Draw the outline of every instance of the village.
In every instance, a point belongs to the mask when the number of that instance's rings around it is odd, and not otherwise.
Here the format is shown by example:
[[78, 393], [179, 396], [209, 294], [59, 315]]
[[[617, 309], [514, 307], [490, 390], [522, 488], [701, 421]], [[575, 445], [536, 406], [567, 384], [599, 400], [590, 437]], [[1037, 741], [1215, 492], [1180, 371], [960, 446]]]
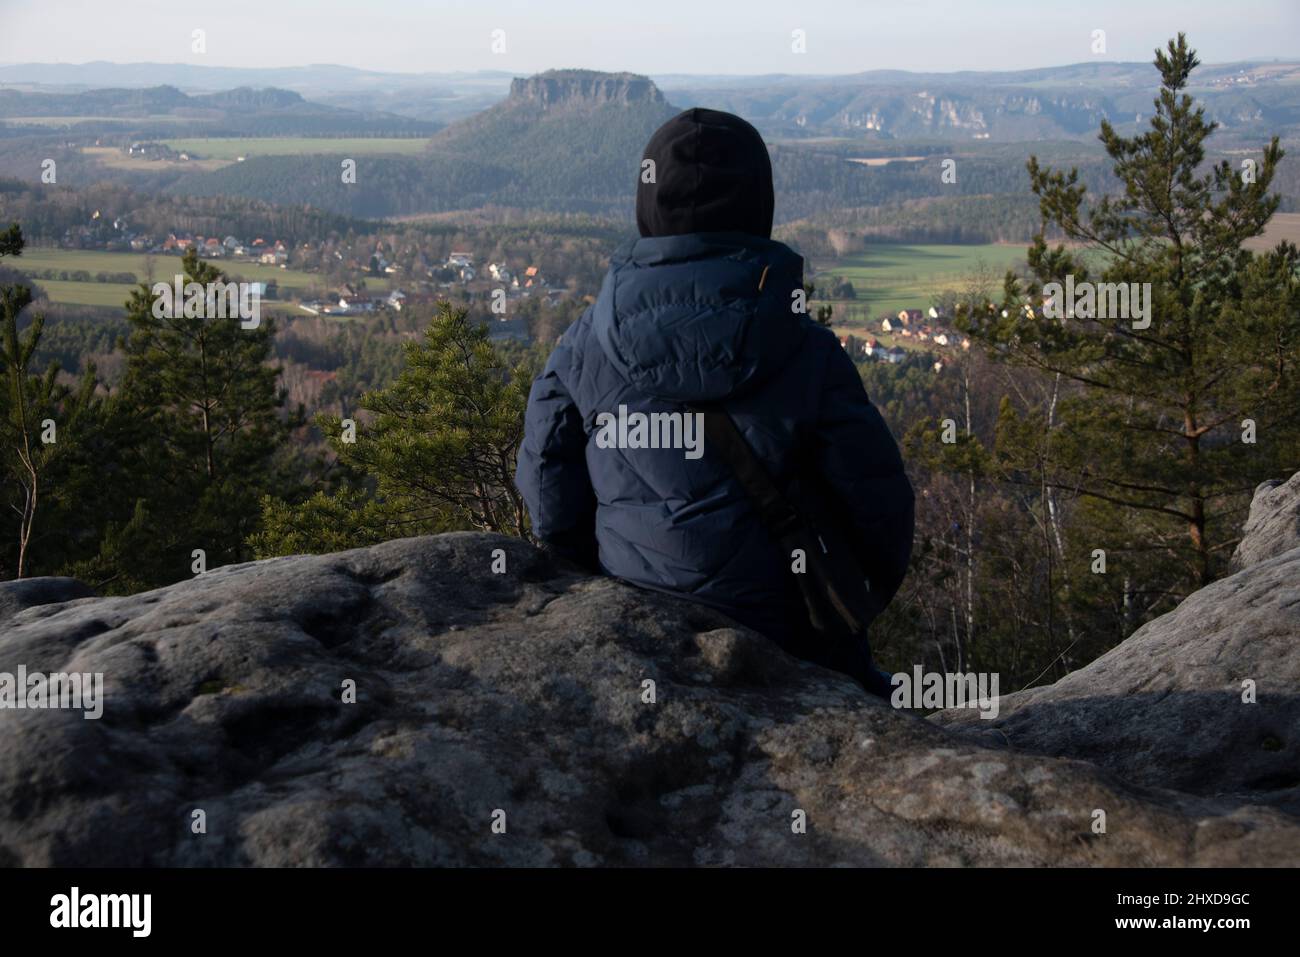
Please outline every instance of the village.
[[[466, 303], [502, 292], [506, 302], [536, 298], [549, 307], [576, 293], [548, 280], [535, 264], [517, 268], [493, 260], [480, 268], [476, 254], [466, 249], [452, 249], [445, 258], [430, 258], [423, 250], [407, 251], [403, 262], [384, 241], [375, 241], [367, 260], [337, 241], [290, 243], [278, 238], [205, 235], [177, 230], [160, 236], [135, 232], [123, 218], [105, 218], [96, 210], [89, 224], [66, 229], [59, 246], [70, 249], [180, 257], [193, 248], [202, 259], [253, 264], [320, 276], [320, 283], [309, 289], [286, 289], [274, 280], [258, 283], [260, 296], [282, 302], [308, 315], [344, 318], [430, 306], [453, 295]], [[838, 323], [840, 343], [855, 361], [869, 360], [897, 364], [914, 354], [935, 354], [934, 371], [943, 369], [942, 353], [970, 349], [970, 340], [951, 329], [951, 316], [933, 306], [926, 310], [911, 308], [879, 315], [875, 320]], [[495, 317], [494, 338], [528, 339], [526, 323], [510, 317], [510, 310]], [[330, 270], [351, 277], [333, 280], [322, 271], [322, 262], [338, 268]]]
[[[456, 291], [468, 302], [501, 289], [507, 302], [536, 298], [549, 307], [570, 294], [568, 290], [549, 281], [536, 264], [515, 269], [502, 262], [488, 262], [480, 272], [474, 253], [454, 249], [443, 259], [430, 258], [423, 250], [408, 250], [403, 263], [383, 240], [370, 245], [368, 261], [338, 241], [293, 244], [277, 238], [206, 235], [177, 230], [161, 236], [135, 232], [122, 217], [109, 219], [96, 210], [87, 225], [66, 228], [59, 244], [64, 249], [181, 257], [193, 248], [201, 258], [296, 270], [321, 277], [317, 289], [306, 295], [286, 295], [283, 287], [273, 280], [259, 284], [261, 295], [290, 303], [309, 315], [346, 317], [432, 304]], [[322, 262], [336, 268], [330, 270], [352, 278], [334, 282], [322, 271]]]
[[[864, 358], [896, 364], [919, 351], [933, 351], [970, 350], [970, 339], [952, 330], [950, 317], [935, 307], [927, 309], [906, 309], [882, 315], [876, 320], [881, 334], [895, 340], [894, 344], [884, 344], [874, 335], [841, 334], [840, 345], [855, 359]], [[897, 340], [907, 341], [915, 347], [910, 350], [897, 344]], [[941, 358], [934, 361], [934, 371], [941, 371], [943, 363]]]

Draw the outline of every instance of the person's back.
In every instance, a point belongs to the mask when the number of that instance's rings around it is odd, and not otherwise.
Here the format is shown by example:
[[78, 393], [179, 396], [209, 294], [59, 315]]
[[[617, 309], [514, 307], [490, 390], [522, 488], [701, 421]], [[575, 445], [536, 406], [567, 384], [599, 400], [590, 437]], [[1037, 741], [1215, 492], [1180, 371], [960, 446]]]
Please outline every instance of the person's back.
[[833, 495], [844, 533], [878, 600], [887, 604], [903, 578], [912, 542], [913, 498], [894, 440], [864, 391], [859, 375], [832, 332], [811, 321], [801, 308], [803, 259], [770, 236], [773, 200], [767, 149], [754, 128], [730, 114], [691, 109], [665, 124], [649, 142], [637, 206], [641, 238], [616, 251], [596, 302], [563, 336], [531, 391], [517, 475], [537, 539], [566, 557], [638, 585], [673, 592], [718, 608], [804, 657], [802, 608], [791, 578], [791, 556], [783, 554], [723, 456], [705, 446], [700, 403], [724, 408], [779, 486], [791, 488], [810, 475]]

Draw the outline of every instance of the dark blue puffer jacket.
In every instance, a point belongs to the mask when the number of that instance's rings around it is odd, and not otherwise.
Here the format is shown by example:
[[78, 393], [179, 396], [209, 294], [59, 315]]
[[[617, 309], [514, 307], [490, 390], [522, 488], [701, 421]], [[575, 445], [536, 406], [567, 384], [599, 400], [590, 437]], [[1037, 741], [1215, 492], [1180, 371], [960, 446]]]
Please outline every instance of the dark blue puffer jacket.
[[878, 598], [889, 601], [903, 578], [911, 548], [914, 498], [895, 443], [834, 334], [793, 309], [793, 291], [802, 287], [802, 259], [779, 242], [740, 233], [697, 233], [636, 239], [615, 253], [596, 302], [565, 332], [531, 391], [516, 476], [538, 538], [561, 554], [638, 585], [677, 593], [723, 610], [740, 621], [779, 639], [799, 620], [798, 591], [791, 587], [790, 559], [775, 545], [725, 461], [706, 444], [699, 459], [673, 448], [600, 448], [596, 440], [600, 413], [686, 412], [686, 403], [720, 401], [779, 484], [789, 484], [801, 468], [814, 471], [834, 493], [844, 532]]

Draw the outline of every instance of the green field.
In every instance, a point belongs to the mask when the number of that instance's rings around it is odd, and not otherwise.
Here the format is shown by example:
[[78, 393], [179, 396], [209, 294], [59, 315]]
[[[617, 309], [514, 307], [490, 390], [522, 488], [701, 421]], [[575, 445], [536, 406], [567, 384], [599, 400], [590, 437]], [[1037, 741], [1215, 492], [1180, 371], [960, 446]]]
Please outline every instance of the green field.
[[[836, 326], [847, 320], [877, 319], [883, 313], [909, 308], [927, 309], [936, 294], [948, 289], [965, 290], [974, 274], [982, 269], [991, 278], [993, 296], [999, 294], [1004, 270], [1024, 265], [1025, 246], [1006, 244], [962, 245], [922, 245], [872, 244], [863, 252], [828, 265], [819, 273], [815, 284], [824, 291], [831, 277], [842, 277], [854, 283], [857, 300], [835, 302]], [[148, 273], [147, 261], [152, 257], [155, 280], [174, 276], [179, 267], [179, 257], [28, 247], [20, 258], [8, 261], [13, 267], [26, 271], [50, 269], [100, 273], [132, 272], [140, 279]], [[282, 297], [289, 298], [323, 285], [320, 275], [259, 264], [214, 260], [215, 265], [235, 280], [277, 282]], [[126, 286], [112, 284], [39, 280], [55, 302], [118, 305], [125, 299]], [[391, 287], [388, 280], [370, 280], [377, 289]]]
[[306, 137], [235, 137], [231, 138], [197, 138], [169, 139], [161, 141], [176, 151], [196, 154], [204, 158], [234, 160], [238, 157], [320, 154], [335, 154], [348, 156], [382, 154], [418, 154], [424, 150], [427, 140], [422, 138], [340, 138]]
[[35, 279], [51, 302], [72, 305], [120, 307], [127, 301], [134, 286], [129, 284], [87, 282]]
[[[5, 264], [21, 271], [30, 272], [50, 269], [59, 270], [114, 273], [132, 272], [141, 281], [148, 273], [148, 260], [152, 258], [154, 281], [167, 281], [180, 271], [180, 256], [149, 256], [145, 254], [73, 250], [28, 246], [20, 257], [5, 260]], [[317, 274], [263, 264], [210, 260], [232, 279], [255, 282], [277, 282], [281, 297], [290, 297], [307, 289], [323, 285], [322, 278]], [[120, 305], [125, 302], [132, 286], [125, 284], [39, 279], [35, 281], [44, 288], [53, 302], [87, 305]]]
[[884, 313], [910, 308], [927, 309], [935, 295], [949, 289], [960, 291], [969, 286], [972, 275], [982, 271], [992, 276], [994, 296], [1000, 292], [1002, 276], [1007, 269], [1024, 266], [1026, 245], [998, 244], [963, 245], [923, 245], [869, 244], [864, 252], [840, 260], [822, 270], [815, 285], [825, 289], [831, 276], [849, 280], [854, 285], [857, 300], [836, 304], [836, 318], [847, 314], [874, 319]]

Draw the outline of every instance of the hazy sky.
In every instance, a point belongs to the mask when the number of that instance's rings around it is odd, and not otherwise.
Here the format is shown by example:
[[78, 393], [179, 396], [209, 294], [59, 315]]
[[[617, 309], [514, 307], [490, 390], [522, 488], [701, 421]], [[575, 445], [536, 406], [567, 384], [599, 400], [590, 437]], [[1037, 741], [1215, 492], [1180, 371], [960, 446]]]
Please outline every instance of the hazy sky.
[[[1300, 55], [1300, 0], [831, 0], [533, 0], [210, 0], [204, 4], [171, 0], [0, 0], [0, 62], [146, 61], [234, 66], [279, 66], [328, 63], [399, 72], [499, 69], [522, 74], [560, 66], [649, 73], [841, 73], [888, 68], [917, 70], [1018, 69], [1090, 60], [1093, 29], [1106, 31], [1106, 59], [1147, 61], [1153, 48], [1183, 29], [1205, 63]], [[198, 27], [206, 31], [206, 54], [191, 52], [191, 32]], [[807, 53], [791, 52], [791, 32], [805, 31]], [[506, 53], [491, 52], [491, 33], [505, 30]]]

